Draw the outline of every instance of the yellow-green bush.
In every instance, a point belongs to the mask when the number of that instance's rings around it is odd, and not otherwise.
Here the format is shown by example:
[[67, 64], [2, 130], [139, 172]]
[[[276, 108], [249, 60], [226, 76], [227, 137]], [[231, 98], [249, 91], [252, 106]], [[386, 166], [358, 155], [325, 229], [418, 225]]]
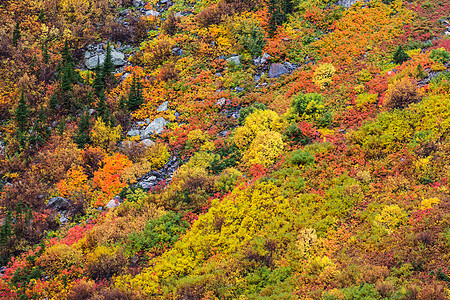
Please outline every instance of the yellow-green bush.
[[48, 274], [54, 275], [59, 274], [62, 270], [71, 268], [69, 267], [80, 265], [83, 256], [81, 251], [74, 247], [69, 245], [63, 244], [58, 243], [47, 248], [43, 255], [39, 259], [37, 263], [40, 266], [45, 269]]
[[277, 132], [267, 130], [267, 131], [258, 132], [256, 136], [252, 142], [248, 150], [245, 152], [242, 160], [249, 166], [257, 164], [260, 164], [266, 167], [273, 164], [276, 158], [280, 156], [283, 151], [284, 145], [281, 134]]
[[323, 64], [318, 66], [315, 71], [314, 74], [313, 81], [316, 85], [322, 89], [324, 89], [329, 86], [330, 86], [332, 82], [332, 78], [336, 71], [335, 67], [332, 64], [326, 63]]
[[97, 118], [93, 127], [91, 131], [91, 138], [94, 145], [100, 147], [104, 149], [110, 149], [115, 146], [120, 139], [122, 129], [120, 125], [115, 127], [111, 127], [105, 124], [105, 122], [101, 118]]
[[269, 130], [276, 131], [282, 130], [286, 125], [281, 119], [276, 112], [269, 110], [257, 110], [250, 114], [245, 120], [244, 126], [238, 127], [235, 133], [234, 137], [234, 141], [240, 150], [243, 150], [248, 148], [256, 136], [258, 132]]

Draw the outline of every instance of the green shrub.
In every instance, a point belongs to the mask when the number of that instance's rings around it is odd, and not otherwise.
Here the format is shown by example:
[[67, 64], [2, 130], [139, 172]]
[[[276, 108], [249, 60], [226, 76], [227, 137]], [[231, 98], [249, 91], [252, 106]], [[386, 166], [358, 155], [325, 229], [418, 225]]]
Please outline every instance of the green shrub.
[[189, 225], [186, 221], [182, 220], [182, 216], [174, 212], [171, 211], [157, 219], [149, 220], [144, 230], [138, 233], [134, 231], [129, 237], [129, 241], [125, 244], [129, 255], [142, 251], [150, 251], [158, 253], [174, 244], [186, 230]]
[[245, 119], [251, 114], [257, 110], [266, 110], [267, 108], [268, 107], [264, 104], [260, 103], [257, 102], [247, 107], [241, 109], [239, 113], [239, 116], [238, 121], [239, 125], [243, 125], [245, 123]]
[[443, 48], [438, 48], [440, 49], [433, 49], [431, 52], [430, 57], [434, 62], [439, 63], [445, 63], [449, 61], [450, 59], [450, 53], [448, 52]]
[[395, 52], [393, 57], [393, 61], [395, 64], [399, 64], [399, 65], [411, 58], [407, 54], [403, 49], [402, 46], [399, 46]]
[[314, 164], [315, 162], [315, 160], [314, 155], [309, 152], [305, 150], [296, 150], [291, 156], [290, 160], [291, 164], [296, 165], [307, 165]]

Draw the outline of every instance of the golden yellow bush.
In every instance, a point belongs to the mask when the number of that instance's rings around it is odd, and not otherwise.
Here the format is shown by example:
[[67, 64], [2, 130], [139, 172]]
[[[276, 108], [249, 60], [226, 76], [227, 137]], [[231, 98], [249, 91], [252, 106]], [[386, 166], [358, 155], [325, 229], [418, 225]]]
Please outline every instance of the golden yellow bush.
[[268, 130], [266, 131], [258, 132], [255, 138], [252, 142], [249, 148], [245, 153], [243, 157], [243, 161], [249, 166], [257, 164], [260, 164], [266, 167], [274, 163], [276, 158], [283, 152], [284, 144], [281, 133]]
[[316, 69], [314, 73], [313, 81], [316, 85], [322, 89], [323, 89], [331, 85], [332, 81], [332, 78], [336, 71], [335, 67], [332, 64], [326, 63], [325, 64], [319, 65]]
[[56, 244], [47, 248], [43, 255], [41, 256], [37, 262], [37, 264], [46, 270], [48, 274], [55, 275], [61, 272], [62, 270], [70, 268], [71, 266], [80, 264], [82, 260], [82, 252], [74, 247], [64, 244]]
[[113, 127], [108, 126], [100, 117], [96, 119], [94, 126], [91, 131], [91, 138], [95, 146], [98, 146], [104, 149], [110, 149], [115, 146], [120, 139], [122, 128], [120, 125]]
[[234, 137], [234, 141], [237, 146], [241, 150], [247, 149], [253, 140], [256, 136], [258, 132], [269, 130], [276, 131], [280, 131], [284, 129], [288, 124], [283, 120], [279, 120], [281, 119], [276, 112], [269, 110], [257, 110], [249, 115], [245, 120], [244, 126], [237, 128]]

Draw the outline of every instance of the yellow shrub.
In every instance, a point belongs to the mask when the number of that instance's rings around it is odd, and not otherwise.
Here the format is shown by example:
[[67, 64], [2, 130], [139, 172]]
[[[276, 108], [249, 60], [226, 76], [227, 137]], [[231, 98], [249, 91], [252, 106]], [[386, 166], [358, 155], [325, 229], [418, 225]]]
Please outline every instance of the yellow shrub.
[[249, 166], [257, 164], [260, 164], [266, 167], [274, 163], [275, 159], [283, 152], [284, 144], [281, 133], [276, 132], [267, 130], [267, 131], [258, 132], [255, 138], [251, 144], [249, 148], [243, 157], [243, 161]]
[[435, 197], [432, 198], [424, 199], [421, 201], [420, 209], [423, 210], [431, 208], [436, 205], [439, 204], [440, 200], [439, 198]]
[[168, 150], [167, 145], [163, 143], [157, 143], [157, 144], [153, 146], [148, 148], [145, 155], [146, 160], [150, 162], [152, 166], [152, 168], [158, 169], [164, 166], [168, 161], [170, 157], [170, 154]]
[[322, 89], [323, 89], [331, 85], [332, 81], [332, 78], [336, 71], [335, 67], [328, 63], [324, 63], [326, 64], [319, 65], [315, 71], [314, 74], [313, 81], [316, 85]]
[[110, 149], [115, 146], [120, 139], [122, 128], [120, 125], [113, 127], [107, 126], [103, 120], [100, 117], [96, 119], [93, 129], [91, 131], [91, 138], [95, 146], [98, 146], [104, 149]]
[[359, 95], [358, 96], [355, 102], [356, 107], [360, 108], [367, 105], [368, 104], [373, 104], [377, 102], [377, 95], [373, 94], [364, 93]]
[[82, 260], [82, 252], [74, 247], [69, 246], [65, 244], [56, 244], [47, 248], [42, 256], [38, 260], [37, 264], [46, 270], [50, 275], [55, 275], [61, 272], [62, 270], [70, 268], [71, 266], [80, 264]]
[[383, 229], [389, 235], [393, 233], [395, 229], [401, 225], [406, 219], [407, 215], [405, 211], [397, 205], [395, 204], [393, 205], [389, 205], [385, 206], [379, 214], [375, 218], [374, 225]]
[[277, 131], [285, 128], [288, 124], [283, 120], [279, 120], [281, 119], [276, 112], [269, 110], [257, 110], [249, 115], [245, 120], [244, 126], [237, 128], [234, 137], [234, 141], [238, 148], [242, 150], [248, 148], [257, 134], [259, 132], [269, 130]]
[[126, 168], [123, 173], [121, 178], [125, 181], [129, 183], [136, 183], [137, 177], [141, 177], [152, 170], [156, 170], [159, 169], [165, 165], [170, 157], [170, 154], [166, 145], [162, 143], [158, 143], [153, 146], [149, 147], [145, 150], [145, 156], [132, 165]]
[[187, 137], [190, 144], [195, 147], [198, 147], [202, 145], [206, 142], [208, 138], [207, 134], [203, 133], [204, 132], [200, 129], [196, 129], [189, 132]]

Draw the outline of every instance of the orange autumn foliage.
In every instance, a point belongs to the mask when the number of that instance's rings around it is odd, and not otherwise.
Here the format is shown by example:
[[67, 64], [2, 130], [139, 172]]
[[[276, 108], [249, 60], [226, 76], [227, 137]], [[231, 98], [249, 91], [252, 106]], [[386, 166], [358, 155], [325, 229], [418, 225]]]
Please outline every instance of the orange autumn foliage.
[[126, 187], [126, 182], [121, 180], [121, 176], [124, 170], [132, 165], [132, 163], [125, 155], [120, 153], [117, 153], [110, 156], [105, 157], [103, 161], [103, 166], [98, 171], [94, 172], [93, 183], [96, 188], [101, 190], [94, 192], [94, 197], [93, 201], [95, 206], [100, 205], [104, 205], [111, 199], [120, 192], [122, 188]]

